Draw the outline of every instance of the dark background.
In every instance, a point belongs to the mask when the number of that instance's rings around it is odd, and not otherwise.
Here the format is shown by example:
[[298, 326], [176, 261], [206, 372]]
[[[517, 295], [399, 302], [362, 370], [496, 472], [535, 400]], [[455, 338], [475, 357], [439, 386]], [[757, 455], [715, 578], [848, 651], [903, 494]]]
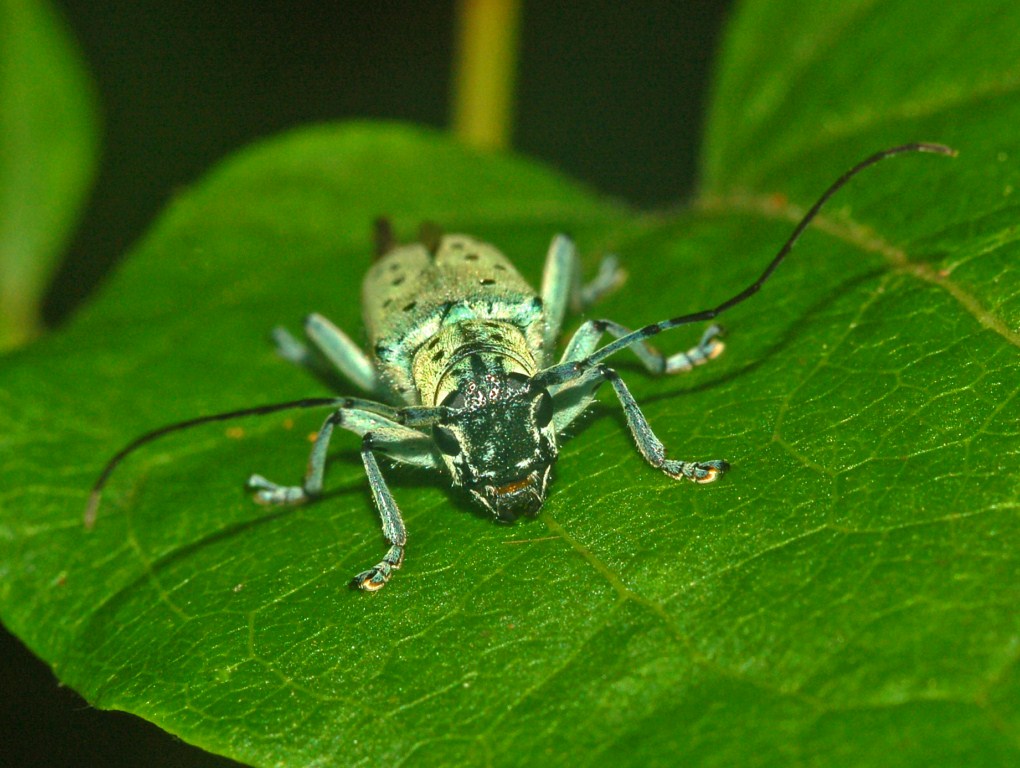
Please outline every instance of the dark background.
[[[103, 154], [93, 192], [67, 256], [43, 307], [47, 321], [57, 327], [92, 293], [174, 193], [197, 179], [224, 156], [253, 141], [304, 123], [368, 117], [403, 120], [444, 128], [447, 123], [456, 24], [454, 2], [266, 0], [59, 0], [58, 5], [77, 39], [97, 85], [103, 120]], [[692, 191], [713, 60], [730, 0], [548, 3], [536, 1], [523, 3], [513, 150], [543, 161], [605, 193], [643, 207], [676, 204]], [[13, 637], [0, 631], [0, 766], [226, 766], [235, 764], [188, 746], [135, 716], [92, 709], [74, 693], [59, 686], [52, 673]]]

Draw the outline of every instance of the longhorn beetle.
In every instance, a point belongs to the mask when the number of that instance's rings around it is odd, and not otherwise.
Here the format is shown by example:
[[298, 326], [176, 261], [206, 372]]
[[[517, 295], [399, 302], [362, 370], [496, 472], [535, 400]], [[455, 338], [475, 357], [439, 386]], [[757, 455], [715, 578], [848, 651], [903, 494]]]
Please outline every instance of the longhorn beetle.
[[[839, 177], [807, 212], [755, 282], [717, 306], [648, 325], [634, 331], [612, 320], [586, 320], [572, 337], [558, 363], [554, 354], [567, 308], [581, 311], [620, 283], [624, 276], [613, 257], [605, 257], [594, 280], [583, 286], [574, 244], [562, 234], [553, 238], [545, 264], [541, 293], [537, 295], [496, 248], [464, 235], [446, 235], [424, 226], [420, 243], [397, 246], [387, 221], [376, 222], [376, 258], [363, 283], [363, 314], [372, 352], [371, 357], [321, 314], [311, 314], [304, 326], [312, 345], [350, 381], [377, 399], [345, 397], [311, 398], [208, 415], [164, 426], [135, 439], [111, 458], [95, 482], [85, 512], [85, 527], [93, 527], [102, 491], [114, 468], [130, 453], [162, 435], [206, 423], [291, 409], [329, 407], [333, 409], [315, 438], [303, 484], [285, 487], [254, 474], [248, 481], [260, 503], [294, 505], [320, 495], [328, 445], [336, 427], [361, 436], [361, 456], [389, 549], [379, 563], [353, 577], [352, 586], [372, 591], [382, 588], [402, 563], [407, 536], [402, 517], [377, 463], [377, 453], [403, 463], [447, 472], [453, 486], [462, 487], [500, 522], [537, 514], [545, 500], [552, 465], [558, 456], [557, 438], [588, 407], [601, 384], [608, 382], [622, 405], [628, 427], [642, 457], [672, 478], [708, 484], [730, 467], [724, 460], [686, 461], [669, 458], [621, 377], [603, 361], [624, 348], [631, 348], [652, 374], [685, 372], [718, 356], [723, 351], [719, 326], [711, 325], [692, 349], [666, 356], [646, 344], [650, 337], [679, 326], [712, 319], [755, 294], [769, 278], [828, 199], [860, 171], [888, 157], [913, 151], [955, 155], [955, 151], [939, 144], [915, 143], [883, 150], [867, 158]], [[279, 352], [294, 363], [314, 367], [320, 358], [281, 328], [273, 332]], [[606, 332], [615, 340], [598, 346]]]

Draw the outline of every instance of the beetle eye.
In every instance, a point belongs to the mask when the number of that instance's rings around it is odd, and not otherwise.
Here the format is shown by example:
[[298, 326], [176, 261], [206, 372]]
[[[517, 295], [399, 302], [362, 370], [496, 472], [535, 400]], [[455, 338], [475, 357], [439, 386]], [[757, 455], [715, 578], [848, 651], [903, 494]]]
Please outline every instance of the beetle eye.
[[554, 413], [554, 406], [552, 397], [547, 391], [543, 391], [542, 395], [540, 396], [536, 412], [536, 423], [539, 428], [545, 428], [552, 420]]
[[461, 447], [456, 437], [452, 431], [437, 425], [433, 427], [432, 434], [434, 442], [442, 453], [451, 456], [458, 456], [461, 452]]

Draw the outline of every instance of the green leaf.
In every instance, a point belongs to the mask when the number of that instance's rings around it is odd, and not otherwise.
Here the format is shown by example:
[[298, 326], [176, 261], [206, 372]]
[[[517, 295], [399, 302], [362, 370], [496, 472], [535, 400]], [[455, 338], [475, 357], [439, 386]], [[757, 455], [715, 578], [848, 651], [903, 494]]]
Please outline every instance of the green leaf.
[[[1020, 300], [1012, 188], [1020, 182], [1020, 136], [1009, 70], [991, 71], [992, 41], [1020, 61], [1020, 43], [991, 27], [1018, 27], [1020, 10], [1004, 5], [994, 25], [973, 4], [939, 14], [902, 1], [825, 14], [750, 4], [733, 23], [709, 133], [705, 192], [693, 212], [652, 218], [627, 211], [523, 160], [471, 152], [425, 131], [376, 123], [307, 129], [248, 150], [178, 198], [100, 296], [67, 330], [9, 358], [0, 374], [0, 608], [4, 622], [96, 706], [134, 711], [203, 748], [259, 765], [999, 765], [1020, 759], [1017, 551]], [[754, 279], [790, 231], [791, 223], [841, 171], [876, 148], [913, 139], [949, 142], [961, 157], [905, 156], [871, 169], [845, 189], [757, 297], [726, 314], [728, 350], [720, 359], [687, 375], [655, 380], [626, 354], [615, 362], [655, 429], [676, 458], [728, 458], [734, 469], [713, 486], [677, 484], [646, 465], [634, 449], [609, 391], [562, 451], [550, 497], [536, 521], [497, 527], [430, 474], [387, 471], [411, 534], [406, 565], [378, 595], [350, 592], [347, 579], [379, 558], [384, 548], [353, 439], [337, 438], [322, 501], [286, 511], [256, 507], [241, 486], [250, 472], [297, 481], [321, 415], [273, 416], [171, 436], [134, 456], [114, 475], [93, 533], [80, 527], [87, 490], [109, 453], [143, 430], [198, 414], [326, 392], [321, 385], [275, 356], [265, 334], [316, 309], [355, 332], [360, 278], [369, 263], [371, 219], [389, 212], [405, 237], [425, 218], [496, 243], [536, 282], [550, 235], [572, 231], [591, 270], [603, 250], [617, 251], [632, 277], [598, 312], [634, 326], [718, 303]], [[923, 110], [910, 94], [952, 92], [954, 80], [990, 85]], [[659, 338], [662, 349], [685, 349], [701, 331], [695, 327]], [[773, 92], [741, 121], [736, 113], [766, 84]], [[923, 27], [905, 42], [888, 28], [909, 18]], [[933, 68], [942, 53], [956, 65]]]
[[48, 3], [37, 0], [0, 0], [0, 209], [0, 350], [21, 344], [39, 332], [39, 305], [54, 267], [62, 253], [81, 208], [94, 171], [98, 148], [96, 111], [92, 85], [69, 34]]

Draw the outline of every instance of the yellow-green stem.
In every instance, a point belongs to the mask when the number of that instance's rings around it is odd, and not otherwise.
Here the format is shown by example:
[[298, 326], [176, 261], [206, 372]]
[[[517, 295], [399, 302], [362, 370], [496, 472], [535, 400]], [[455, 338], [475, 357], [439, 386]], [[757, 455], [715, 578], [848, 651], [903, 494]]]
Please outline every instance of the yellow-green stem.
[[518, 24], [520, 13], [520, 0], [458, 0], [458, 50], [454, 76], [454, 88], [452, 118], [454, 134], [464, 143], [484, 148], [503, 148], [508, 146], [512, 122]]

